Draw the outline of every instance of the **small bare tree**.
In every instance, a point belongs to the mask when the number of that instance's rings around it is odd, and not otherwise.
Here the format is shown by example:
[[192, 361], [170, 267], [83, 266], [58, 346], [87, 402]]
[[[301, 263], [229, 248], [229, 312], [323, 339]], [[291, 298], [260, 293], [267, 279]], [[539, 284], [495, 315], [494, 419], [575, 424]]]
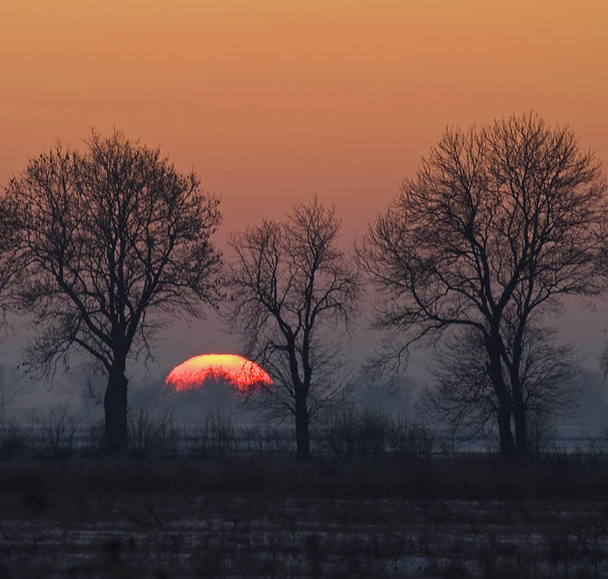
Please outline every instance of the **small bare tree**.
[[497, 404], [496, 414], [502, 454], [509, 457], [528, 452], [525, 391], [521, 382], [526, 333], [544, 312], [559, 308], [561, 295], [595, 295], [602, 289], [597, 273], [597, 255], [603, 237], [602, 224], [605, 219], [604, 182], [600, 164], [591, 152], [581, 152], [575, 135], [567, 128], [549, 128], [537, 113], [500, 119], [489, 126], [447, 130], [418, 170], [416, 178], [403, 181], [400, 193], [387, 213], [379, 217], [368, 231], [361, 254], [361, 264], [387, 298], [378, 310], [377, 325], [392, 331], [392, 337], [400, 342], [404, 350], [423, 337], [435, 339], [458, 328], [472, 328], [481, 341], [486, 362], [486, 370]]
[[18, 235], [15, 255], [26, 271], [20, 289], [21, 306], [34, 317], [38, 335], [29, 348], [29, 363], [46, 375], [53, 373], [60, 359], [66, 363], [75, 348], [93, 357], [106, 373], [107, 385], [104, 397], [106, 450], [110, 452], [125, 450], [127, 445], [127, 358], [140, 352], [151, 353], [151, 339], [156, 330], [171, 322], [178, 312], [191, 316], [201, 315], [201, 304], [216, 301], [215, 285], [220, 259], [209, 240], [220, 221], [217, 199], [203, 192], [195, 174], [181, 175], [159, 151], [129, 140], [116, 131], [106, 139], [93, 131], [83, 152], [64, 149], [61, 145], [30, 160], [25, 170], [8, 185], [5, 199]]
[[310, 456], [309, 423], [312, 416], [344, 390], [347, 381], [339, 371], [344, 369], [337, 333], [348, 328], [350, 317], [354, 310], [358, 291], [358, 279], [348, 255], [338, 248], [339, 221], [333, 208], [327, 209], [316, 198], [309, 204], [296, 206], [283, 222], [269, 220], [230, 237], [235, 256], [229, 275], [228, 286], [231, 292], [228, 317], [233, 327], [244, 336], [247, 352], [269, 372], [274, 384], [263, 388], [265, 408], [270, 412], [282, 416], [291, 415], [295, 418], [297, 451], [298, 457], [306, 459]]
[[[432, 415], [447, 422], [465, 435], [474, 436], [494, 427], [500, 404], [487, 371], [489, 361], [484, 347], [483, 336], [473, 328], [467, 327], [452, 335], [440, 344], [431, 370], [436, 380], [435, 386], [426, 390], [423, 402]], [[519, 381], [521, 386], [525, 410], [534, 425], [547, 424], [557, 417], [570, 417], [577, 411], [582, 389], [578, 380], [580, 369], [570, 345], [556, 344], [554, 330], [529, 326], [525, 331]]]

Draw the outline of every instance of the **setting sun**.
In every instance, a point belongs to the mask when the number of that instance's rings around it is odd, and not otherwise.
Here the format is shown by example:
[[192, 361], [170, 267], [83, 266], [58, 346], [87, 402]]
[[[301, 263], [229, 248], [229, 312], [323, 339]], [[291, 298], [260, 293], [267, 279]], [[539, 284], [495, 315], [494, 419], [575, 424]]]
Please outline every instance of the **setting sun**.
[[208, 380], [223, 381], [229, 383], [241, 391], [248, 391], [258, 389], [263, 385], [270, 385], [272, 381], [268, 373], [255, 363], [240, 356], [231, 354], [208, 354], [193, 357], [174, 368], [167, 377], [165, 381], [166, 385], [173, 388], [177, 391], [185, 391], [200, 388]]

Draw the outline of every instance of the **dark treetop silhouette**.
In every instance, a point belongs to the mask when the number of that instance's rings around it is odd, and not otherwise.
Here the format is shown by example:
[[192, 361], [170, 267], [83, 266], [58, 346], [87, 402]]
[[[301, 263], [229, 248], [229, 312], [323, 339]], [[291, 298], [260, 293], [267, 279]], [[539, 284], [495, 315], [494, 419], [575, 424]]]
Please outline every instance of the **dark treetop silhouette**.
[[[559, 297], [565, 294], [595, 294], [601, 289], [597, 271], [597, 255], [602, 239], [601, 226], [606, 217], [603, 193], [605, 186], [600, 165], [592, 153], [581, 152], [574, 134], [567, 128], [549, 128], [539, 115], [531, 112], [520, 117], [512, 116], [480, 128], [447, 130], [427, 158], [423, 159], [415, 179], [406, 179], [390, 209], [370, 227], [360, 253], [362, 265], [386, 297], [378, 312], [377, 324], [392, 331], [394, 340], [405, 334], [404, 348], [423, 337], [434, 338], [447, 331], [465, 327], [477, 333], [486, 358], [485, 370], [493, 388], [501, 450], [506, 457], [528, 452], [525, 391], [522, 384], [527, 332], [544, 311], [559, 307]], [[516, 431], [513, 439], [512, 420]]]
[[127, 446], [127, 389], [126, 366], [129, 355], [143, 352], [150, 355], [150, 340], [156, 330], [169, 322], [179, 312], [189, 316], [200, 315], [203, 302], [214, 303], [217, 296], [215, 284], [220, 262], [219, 255], [210, 243], [210, 237], [219, 223], [218, 200], [202, 191], [195, 174], [180, 175], [159, 151], [129, 140], [116, 131], [106, 139], [93, 131], [87, 141], [85, 152], [67, 150], [59, 145], [29, 162], [23, 173], [9, 183], [5, 201], [10, 208], [18, 234], [16, 252], [25, 271], [20, 289], [21, 306], [34, 315], [39, 334], [28, 350], [30, 364], [46, 374], [54, 372], [59, 359], [66, 363], [74, 347], [88, 353], [104, 368], [108, 381], [104, 400], [106, 449], [110, 452], [120, 451]]
[[312, 415], [342, 392], [346, 385], [344, 374], [337, 371], [343, 368], [339, 344], [331, 338], [340, 327], [348, 327], [349, 319], [354, 309], [358, 291], [357, 275], [347, 255], [336, 246], [340, 225], [333, 208], [328, 210], [316, 198], [309, 204], [296, 206], [282, 223], [271, 220], [231, 236], [231, 245], [236, 255], [228, 275], [231, 297], [228, 316], [233, 325], [245, 338], [248, 352], [273, 378], [273, 386], [263, 386], [265, 409], [271, 413], [295, 416], [297, 457], [309, 458], [309, 421]]

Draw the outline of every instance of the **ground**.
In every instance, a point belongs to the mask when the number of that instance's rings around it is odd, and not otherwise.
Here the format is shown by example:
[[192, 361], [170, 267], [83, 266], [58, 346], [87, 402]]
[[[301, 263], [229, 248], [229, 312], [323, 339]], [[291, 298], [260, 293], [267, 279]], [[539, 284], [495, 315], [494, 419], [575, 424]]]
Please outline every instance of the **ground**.
[[0, 466], [0, 577], [369, 577], [608, 577], [608, 473], [604, 465], [562, 464], [534, 465], [506, 464], [491, 458], [476, 461], [458, 460], [379, 461], [338, 463], [234, 459], [227, 461], [128, 459], [98, 460], [74, 458], [39, 462], [7, 461]]

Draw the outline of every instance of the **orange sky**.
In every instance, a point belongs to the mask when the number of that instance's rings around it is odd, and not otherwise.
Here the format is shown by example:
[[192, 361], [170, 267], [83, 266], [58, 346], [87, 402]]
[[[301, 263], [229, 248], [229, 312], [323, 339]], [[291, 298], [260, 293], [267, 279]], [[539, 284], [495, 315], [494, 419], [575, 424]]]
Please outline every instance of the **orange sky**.
[[484, 122], [503, 114], [535, 108], [551, 122], [570, 123], [585, 146], [593, 148], [608, 165], [608, 1], [536, 1], [395, 0], [371, 1], [159, 0], [52, 0], [4, 0], [0, 5], [0, 185], [25, 165], [26, 159], [49, 147], [57, 139], [79, 147], [91, 125], [105, 133], [115, 126], [151, 145], [159, 145], [184, 171], [193, 167], [208, 188], [222, 197], [226, 231], [271, 214], [282, 215], [292, 203], [318, 193], [324, 201], [337, 203], [349, 233], [359, 229], [394, 196], [398, 180], [410, 173], [447, 124]]
[[[182, 170], [195, 169], [207, 188], [221, 196], [225, 220], [220, 235], [267, 216], [282, 216], [294, 203], [318, 193], [323, 201], [337, 204], [348, 236], [359, 232], [394, 197], [398, 181], [415, 170], [421, 156], [435, 143], [446, 125], [489, 121], [500, 115], [535, 108], [551, 123], [570, 123], [585, 148], [593, 148], [608, 168], [608, 0], [533, 0], [309, 0], [302, 2], [283, 0], [2, 0], [0, 7], [0, 187], [28, 161], [58, 139], [79, 147], [90, 125], [105, 133], [116, 127], [150, 145], [160, 145]], [[171, 364], [204, 351], [184, 333], [184, 350], [172, 356]], [[229, 347], [229, 339], [219, 336], [208, 348]]]

